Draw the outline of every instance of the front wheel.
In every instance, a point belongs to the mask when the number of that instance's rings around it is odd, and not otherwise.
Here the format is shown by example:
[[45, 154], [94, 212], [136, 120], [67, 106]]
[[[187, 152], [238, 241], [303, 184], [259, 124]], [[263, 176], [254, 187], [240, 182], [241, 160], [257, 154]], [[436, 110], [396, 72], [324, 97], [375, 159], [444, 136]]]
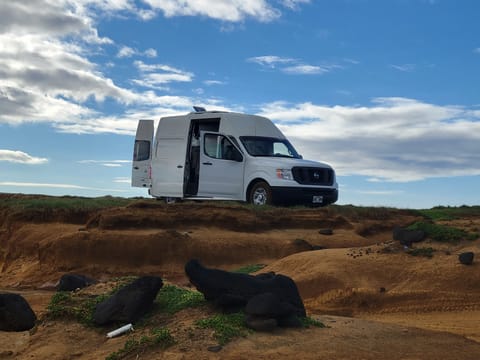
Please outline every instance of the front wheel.
[[265, 182], [261, 181], [254, 184], [250, 192], [249, 197], [249, 203], [260, 206], [272, 204], [272, 192], [270, 186]]

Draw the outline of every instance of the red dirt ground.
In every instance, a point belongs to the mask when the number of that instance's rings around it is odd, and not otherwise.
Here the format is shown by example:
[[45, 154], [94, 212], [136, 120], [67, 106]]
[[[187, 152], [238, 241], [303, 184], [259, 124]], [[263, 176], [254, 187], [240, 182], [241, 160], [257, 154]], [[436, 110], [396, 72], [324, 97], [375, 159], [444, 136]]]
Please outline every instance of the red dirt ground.
[[[480, 359], [480, 263], [468, 266], [460, 265], [456, 256], [465, 250], [479, 253], [480, 239], [463, 241], [455, 245], [444, 245], [427, 240], [422, 246], [436, 248], [433, 258], [413, 257], [392, 241], [393, 226], [405, 226], [419, 219], [410, 211], [380, 210], [362, 215], [337, 212], [330, 208], [312, 209], [276, 209], [258, 210], [243, 206], [206, 203], [183, 203], [166, 206], [153, 201], [140, 201], [129, 206], [96, 211], [74, 211], [0, 210], [0, 289], [20, 293], [28, 300], [40, 321], [35, 331], [16, 333], [0, 332], [0, 359], [101, 359], [123, 347], [126, 337], [107, 340], [104, 333], [73, 322], [53, 321], [44, 317], [56, 281], [66, 272], [82, 273], [105, 282], [118, 276], [153, 274], [179, 286], [189, 285], [182, 268], [188, 259], [197, 258], [206, 266], [232, 270], [248, 264], [267, 264], [263, 271], [273, 271], [292, 277], [297, 284], [309, 316], [322, 321], [328, 328], [319, 328], [278, 330], [272, 334], [257, 333], [232, 341], [216, 354], [206, 350], [216, 342], [208, 331], [196, 332], [193, 339], [185, 334], [195, 320], [206, 315], [196, 308], [178, 313], [171, 331], [178, 343], [166, 350], [153, 349], [129, 358], [156, 359], [276, 359], [292, 357], [310, 359]], [[480, 219], [460, 219], [449, 224], [466, 229], [480, 228]], [[333, 235], [320, 235], [320, 229], [333, 229]], [[311, 251], [313, 245], [324, 249]]]

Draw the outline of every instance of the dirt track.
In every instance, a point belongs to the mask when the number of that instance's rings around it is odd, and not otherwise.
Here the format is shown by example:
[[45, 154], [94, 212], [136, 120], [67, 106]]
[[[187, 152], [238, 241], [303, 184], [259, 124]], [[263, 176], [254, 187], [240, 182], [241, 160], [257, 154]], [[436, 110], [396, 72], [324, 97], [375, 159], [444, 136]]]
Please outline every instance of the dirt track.
[[[122, 275], [156, 274], [175, 284], [186, 285], [187, 281], [183, 273], [183, 264], [190, 258], [200, 259], [205, 265], [230, 270], [249, 264], [261, 263], [269, 265], [262, 271], [273, 271], [291, 276], [297, 283], [309, 315], [322, 318], [331, 328], [283, 331], [273, 335], [256, 334], [228, 345], [217, 356], [204, 350], [210, 343], [206, 340], [190, 344], [186, 350], [177, 345], [162, 354], [153, 352], [144, 358], [195, 358], [222, 358], [287, 358], [301, 354], [303, 358], [361, 358], [478, 359], [480, 355], [480, 281], [479, 263], [465, 267], [457, 262], [457, 253], [469, 250], [480, 254], [480, 240], [462, 242], [456, 245], [442, 245], [427, 241], [425, 245], [438, 249], [432, 259], [410, 256], [392, 241], [392, 227], [407, 225], [419, 219], [409, 211], [393, 210], [361, 214], [339, 213], [330, 208], [314, 209], [283, 209], [257, 210], [238, 205], [224, 205], [205, 203], [187, 203], [167, 206], [154, 202], [139, 202], [128, 207], [89, 212], [53, 211], [39, 214], [35, 211], [9, 212], [0, 213], [0, 288], [24, 293], [38, 316], [44, 312], [53, 291], [39, 290], [51, 287], [64, 272], [78, 272], [103, 280]], [[5, 347], [5, 358], [63, 358], [72, 357], [86, 359], [101, 358], [123, 345], [121, 341], [108, 343], [95, 332], [76, 325], [66, 324], [41, 324], [34, 335], [0, 333], [0, 358]], [[456, 223], [459, 227], [480, 227], [480, 218]], [[333, 229], [333, 235], [321, 235], [320, 229]], [[84, 347], [77, 350], [71, 341]]]

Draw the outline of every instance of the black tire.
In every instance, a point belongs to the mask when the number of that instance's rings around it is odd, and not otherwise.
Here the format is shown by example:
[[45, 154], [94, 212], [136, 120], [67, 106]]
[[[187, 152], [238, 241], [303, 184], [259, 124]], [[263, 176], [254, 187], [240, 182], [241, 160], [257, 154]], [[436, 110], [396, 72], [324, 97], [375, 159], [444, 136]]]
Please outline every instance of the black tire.
[[250, 191], [249, 196], [249, 203], [257, 206], [270, 205], [272, 204], [272, 192], [270, 187], [267, 183], [263, 181], [259, 181], [253, 185]]

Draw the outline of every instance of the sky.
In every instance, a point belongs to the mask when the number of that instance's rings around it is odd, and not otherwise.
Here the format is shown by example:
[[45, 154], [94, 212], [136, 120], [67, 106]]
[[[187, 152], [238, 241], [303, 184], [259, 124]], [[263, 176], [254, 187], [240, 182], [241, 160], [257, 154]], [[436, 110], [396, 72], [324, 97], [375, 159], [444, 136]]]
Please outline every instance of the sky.
[[146, 190], [130, 186], [131, 163], [135, 130], [139, 119], [154, 119], [191, 112], [194, 104], [209, 110], [224, 110], [261, 115], [272, 119], [304, 158], [328, 163], [336, 170], [339, 187], [339, 204], [409, 208], [480, 205], [480, 0], [104, 0], [26, 0], [21, 1], [0, 1], [0, 192], [92, 196], [148, 196]]

